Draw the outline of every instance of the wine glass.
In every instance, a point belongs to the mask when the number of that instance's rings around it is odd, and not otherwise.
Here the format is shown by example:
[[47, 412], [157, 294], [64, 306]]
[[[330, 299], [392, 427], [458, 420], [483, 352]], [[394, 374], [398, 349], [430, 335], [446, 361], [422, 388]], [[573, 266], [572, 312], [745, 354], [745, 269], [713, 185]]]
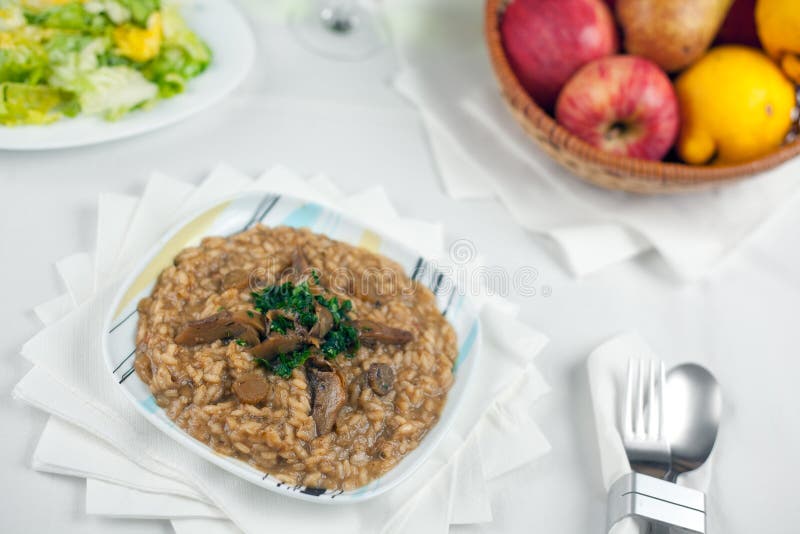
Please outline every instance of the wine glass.
[[317, 53], [333, 59], [352, 61], [366, 59], [385, 45], [386, 38], [384, 29], [372, 11], [357, 0], [313, 0], [291, 15], [290, 26], [303, 45]]

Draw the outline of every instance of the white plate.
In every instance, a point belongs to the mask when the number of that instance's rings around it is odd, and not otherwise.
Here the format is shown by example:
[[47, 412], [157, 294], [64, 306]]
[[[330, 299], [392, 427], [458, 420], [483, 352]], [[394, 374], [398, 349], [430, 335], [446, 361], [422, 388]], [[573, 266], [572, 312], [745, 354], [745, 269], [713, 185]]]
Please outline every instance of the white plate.
[[[469, 379], [477, 363], [481, 336], [477, 307], [454, 281], [412, 250], [332, 210], [292, 197], [261, 193], [247, 193], [232, 198], [178, 224], [155, 245], [124, 282], [104, 322], [103, 348], [107, 366], [114, 379], [142, 414], [157, 427], [179, 443], [222, 468], [250, 482], [276, 492], [307, 501], [327, 503], [359, 502], [376, 496], [392, 488], [410, 476], [432, 453], [448, 429], [467, 390]], [[289, 486], [239, 460], [218, 454], [206, 445], [194, 439], [173, 423], [156, 403], [149, 389], [133, 370], [137, 321], [136, 308], [138, 301], [149, 294], [159, 274], [183, 248], [197, 244], [205, 236], [235, 234], [259, 221], [268, 226], [284, 225], [309, 228], [313, 231], [347, 243], [362, 246], [391, 258], [400, 264], [409, 276], [428, 286], [436, 295], [437, 305], [454, 328], [458, 338], [459, 350], [454, 367], [455, 381], [439, 421], [416, 448], [389, 472], [363, 487], [350, 491], [333, 491], [301, 486]]]
[[251, 31], [243, 17], [229, 0], [189, 0], [180, 4], [181, 10], [189, 25], [208, 45], [212, 52], [212, 61], [206, 71], [188, 82], [185, 92], [168, 99], [159, 100], [152, 109], [134, 111], [111, 123], [95, 116], [79, 116], [71, 119], [65, 118], [53, 124], [6, 127], [0, 126], [0, 149], [13, 150], [41, 150], [82, 146], [120, 139], [145, 133], [175, 123], [203, 110], [229, 94], [244, 78], [253, 62], [255, 51], [255, 41]]

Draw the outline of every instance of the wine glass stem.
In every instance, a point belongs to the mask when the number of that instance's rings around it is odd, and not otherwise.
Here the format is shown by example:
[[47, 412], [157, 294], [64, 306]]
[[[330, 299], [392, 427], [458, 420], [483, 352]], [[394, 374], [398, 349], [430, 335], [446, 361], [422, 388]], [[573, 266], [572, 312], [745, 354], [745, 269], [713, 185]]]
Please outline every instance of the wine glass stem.
[[345, 34], [351, 32], [357, 22], [354, 12], [355, 0], [328, 0], [322, 2], [320, 13], [320, 18], [324, 26], [329, 30], [335, 33]]

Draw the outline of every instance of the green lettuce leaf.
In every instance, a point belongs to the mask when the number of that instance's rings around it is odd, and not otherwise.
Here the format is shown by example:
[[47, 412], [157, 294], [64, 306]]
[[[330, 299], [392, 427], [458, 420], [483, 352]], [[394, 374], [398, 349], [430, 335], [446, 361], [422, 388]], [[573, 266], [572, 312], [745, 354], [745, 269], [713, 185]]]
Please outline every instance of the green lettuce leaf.
[[45, 48], [37, 42], [22, 40], [16, 40], [9, 48], [0, 48], [0, 82], [11, 82], [35, 84], [40, 82], [45, 75], [48, 67], [48, 58]]
[[139, 26], [146, 27], [149, 16], [154, 12], [160, 10], [161, 6], [161, 0], [114, 0], [117, 4], [126, 9], [131, 13], [131, 20]]
[[104, 14], [115, 25], [119, 25], [131, 21], [131, 12], [125, 7], [115, 0], [90, 0], [92, 1], [84, 5], [85, 9], [94, 14]]
[[138, 70], [126, 65], [105, 65], [100, 61], [107, 59], [110, 46], [107, 37], [102, 37], [85, 40], [65, 37], [57, 42], [49, 43], [51, 47], [51, 72], [48, 81], [51, 86], [75, 95], [82, 111], [88, 114], [100, 114], [110, 119], [115, 119], [134, 108], [151, 100], [157, 96], [158, 87], [146, 79]]
[[50, 62], [54, 67], [73, 61], [83, 61], [87, 68], [92, 68], [96, 67], [96, 56], [105, 52], [108, 48], [108, 43], [107, 39], [94, 37], [90, 35], [68, 32], [60, 32], [55, 35], [44, 45]]
[[46, 124], [57, 120], [63, 115], [74, 116], [80, 110], [72, 94], [58, 89], [40, 85], [36, 86], [16, 83], [1, 83], [0, 88], [0, 124], [7, 125], [34, 124]]
[[211, 51], [203, 42], [188, 26], [175, 5], [167, 5], [162, 11], [162, 18], [164, 41], [164, 45], [182, 48], [193, 62], [206, 66], [211, 61]]
[[169, 5], [162, 8], [162, 16], [164, 40], [159, 55], [147, 64], [142, 71], [145, 76], [159, 86], [159, 95], [163, 98], [168, 98], [184, 91], [185, 87], [189, 80], [197, 76], [205, 70], [211, 61], [211, 53], [209, 49], [197, 35], [190, 30], [174, 5]]
[[160, 97], [168, 98], [184, 91], [187, 81], [204, 70], [206, 64], [194, 61], [183, 48], [172, 46], [162, 46], [159, 55], [146, 65], [142, 71], [145, 77], [158, 85]]
[[51, 79], [51, 84], [76, 95], [82, 111], [89, 114], [101, 114], [112, 121], [131, 110], [147, 103], [156, 97], [158, 93], [158, 87], [154, 84], [149, 82], [139, 71], [127, 66], [103, 66], [88, 71], [72, 68], [60, 68]]
[[59, 6], [52, 7], [39, 12], [27, 12], [26, 17], [29, 23], [49, 28], [78, 31], [86, 32], [93, 35], [100, 35], [113, 25], [105, 15], [88, 11], [82, 3], [70, 3]]

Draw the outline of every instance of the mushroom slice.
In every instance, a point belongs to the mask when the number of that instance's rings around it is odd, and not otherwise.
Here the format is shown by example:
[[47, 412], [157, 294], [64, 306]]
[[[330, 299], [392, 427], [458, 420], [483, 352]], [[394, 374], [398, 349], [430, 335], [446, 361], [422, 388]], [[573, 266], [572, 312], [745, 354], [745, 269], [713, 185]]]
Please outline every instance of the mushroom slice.
[[255, 404], [264, 401], [268, 394], [268, 384], [266, 379], [261, 372], [256, 371], [244, 375], [238, 378], [233, 384], [232, 389], [240, 401], [247, 404]]
[[235, 269], [225, 274], [222, 279], [222, 286], [223, 290], [235, 288], [236, 289], [244, 289], [250, 285], [250, 275], [245, 269]]
[[[245, 335], [247, 341], [257, 344], [259, 339], [258, 332], [252, 324], [249, 317], [243, 312], [232, 313], [228, 311], [222, 311], [205, 318], [188, 322], [175, 338], [177, 344], [188, 346], [212, 342], [219, 339], [235, 338]], [[241, 316], [249, 320], [244, 322]]]
[[237, 311], [232, 313], [232, 318], [235, 322], [252, 327], [259, 335], [264, 335], [266, 331], [266, 322], [260, 313], [256, 312]]
[[367, 390], [368, 384], [366, 373], [362, 373], [359, 377], [348, 384], [348, 405], [354, 409], [358, 407], [360, 397], [363, 391]]
[[381, 396], [388, 394], [391, 390], [395, 379], [395, 375], [392, 367], [384, 363], [372, 363], [368, 369], [367, 374], [367, 378], [370, 388], [377, 394]]
[[235, 337], [245, 331], [245, 325], [234, 321], [232, 313], [226, 310], [195, 321], [189, 321], [178, 334], [175, 338], [175, 342], [179, 345], [198, 345], [202, 343], [210, 343], [219, 339], [223, 339]]
[[257, 346], [260, 342], [260, 337], [257, 332], [254, 328], [248, 325], [244, 325], [241, 333], [236, 336], [237, 342], [242, 343], [249, 347]]
[[413, 340], [413, 336], [412, 332], [406, 330], [390, 327], [381, 323], [369, 320], [357, 320], [350, 323], [357, 330], [360, 342], [365, 345], [370, 346], [380, 343], [394, 345], [404, 345]]
[[295, 277], [299, 277], [305, 274], [309, 267], [309, 262], [304, 252], [300, 246], [297, 246], [293, 251], [291, 255], [291, 269]]
[[396, 294], [399, 289], [396, 277], [389, 275], [385, 268], [377, 261], [372, 261], [367, 265], [363, 276], [357, 277], [347, 277], [345, 292], [349, 295], [360, 300], [365, 300], [373, 305], [380, 306], [380, 302], [390, 296]]
[[291, 255], [291, 263], [283, 280], [289, 280], [296, 284], [307, 282], [309, 286], [309, 291], [314, 295], [319, 295], [323, 293], [323, 286], [311, 275], [316, 271], [319, 276], [318, 271], [311, 266], [309, 261], [302, 248], [301, 246], [296, 246]]
[[249, 352], [256, 358], [270, 359], [280, 354], [292, 352], [300, 348], [303, 343], [303, 338], [295, 332], [289, 332], [286, 334], [278, 334], [274, 333], [265, 340], [249, 349]]
[[347, 396], [344, 380], [331, 364], [320, 358], [311, 358], [306, 363], [306, 370], [307, 378], [311, 391], [311, 399], [312, 405], [311, 414], [316, 426], [317, 436], [327, 434], [333, 429], [339, 412], [346, 402]]
[[324, 338], [333, 326], [333, 315], [328, 309], [317, 302], [315, 304], [315, 308], [317, 316], [317, 321], [309, 332], [311, 336], [321, 339]]
[[290, 281], [296, 284], [299, 284], [310, 278], [310, 269], [307, 257], [300, 246], [296, 246], [293, 250], [290, 256], [290, 264], [285, 270], [282, 276], [282, 280], [286, 281]]

